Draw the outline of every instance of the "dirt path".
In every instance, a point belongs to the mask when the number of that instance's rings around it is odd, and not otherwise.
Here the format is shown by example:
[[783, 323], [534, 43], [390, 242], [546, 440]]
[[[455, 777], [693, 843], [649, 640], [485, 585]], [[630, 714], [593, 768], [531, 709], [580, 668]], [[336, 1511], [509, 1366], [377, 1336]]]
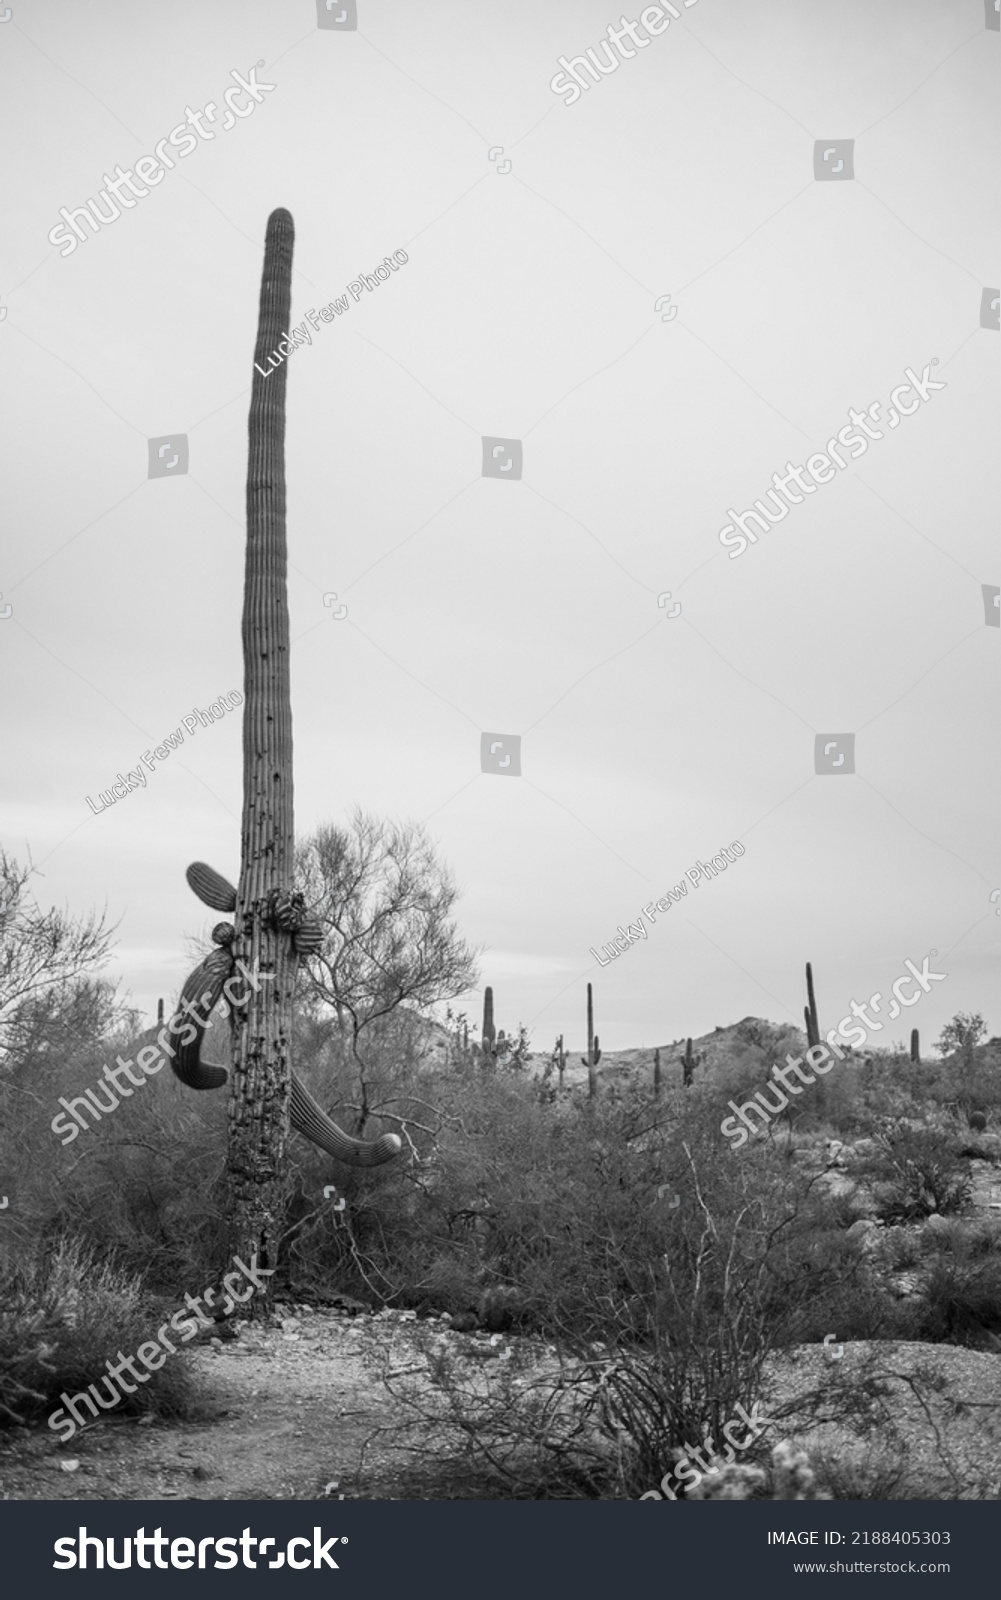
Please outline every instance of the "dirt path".
[[349, 1316], [332, 1311], [288, 1309], [266, 1323], [238, 1325], [239, 1338], [192, 1347], [191, 1354], [205, 1420], [181, 1422], [110, 1416], [81, 1431], [65, 1445], [45, 1425], [0, 1436], [0, 1496], [9, 1499], [301, 1499], [374, 1496], [399, 1461], [385, 1437], [366, 1452], [366, 1488], [359, 1486], [358, 1470], [364, 1441], [387, 1416], [387, 1399], [373, 1368], [372, 1355], [383, 1354], [397, 1367], [416, 1363], [407, 1313]]
[[[44, 1423], [0, 1435], [0, 1498], [12, 1500], [210, 1500], [440, 1498], [474, 1491], [442, 1484], [443, 1463], [425, 1449], [418, 1475], [402, 1434], [391, 1427], [393, 1411], [379, 1372], [410, 1373], [426, 1368], [426, 1351], [418, 1347], [414, 1313], [385, 1311], [375, 1316], [298, 1306], [280, 1308], [264, 1322], [237, 1325], [238, 1337], [193, 1346], [190, 1352], [201, 1409], [200, 1420], [181, 1422], [107, 1415], [63, 1445]], [[942, 1445], [977, 1493], [997, 1498], [1001, 1437], [1001, 1355], [944, 1345], [858, 1343], [845, 1345], [839, 1375], [861, 1374], [867, 1357], [877, 1355], [886, 1372], [912, 1373], [918, 1363], [931, 1363], [943, 1385], [927, 1412], [899, 1381], [893, 1416], [906, 1431], [909, 1463], [923, 1467], [931, 1497], [950, 1494], [950, 1477], [941, 1468]], [[438, 1319], [427, 1319], [421, 1337], [434, 1330], [434, 1344], [468, 1358], [477, 1386], [490, 1384], [494, 1363], [481, 1358], [504, 1355], [509, 1343], [546, 1362], [546, 1347], [532, 1341], [456, 1333]], [[832, 1376], [831, 1351], [805, 1345], [776, 1358], [768, 1387], [772, 1397], [804, 1393]], [[811, 1451], [820, 1446], [844, 1464], [869, 1461], [873, 1447], [834, 1427], [802, 1438]]]

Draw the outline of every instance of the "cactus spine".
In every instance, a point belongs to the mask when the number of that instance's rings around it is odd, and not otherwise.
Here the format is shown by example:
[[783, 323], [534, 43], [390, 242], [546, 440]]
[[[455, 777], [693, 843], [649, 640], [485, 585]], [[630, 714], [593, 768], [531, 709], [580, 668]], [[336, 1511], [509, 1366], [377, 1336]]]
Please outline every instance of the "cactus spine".
[[818, 1016], [814, 990], [813, 977], [811, 964], [806, 962], [806, 976], [808, 1000], [808, 1005], [804, 1010], [808, 1048], [819, 1045], [820, 1039]]
[[592, 985], [588, 982], [587, 989], [587, 1022], [588, 1054], [586, 1058], [582, 1057], [582, 1064], [588, 1068], [588, 1095], [590, 1099], [595, 1098], [597, 1087], [597, 1075], [596, 1070], [601, 1058], [601, 1054], [598, 1037], [594, 1034], [593, 1021], [593, 1002]]
[[915, 1064], [920, 1064], [920, 1053], [919, 1030], [916, 1028], [911, 1031], [910, 1042], [910, 1061]]

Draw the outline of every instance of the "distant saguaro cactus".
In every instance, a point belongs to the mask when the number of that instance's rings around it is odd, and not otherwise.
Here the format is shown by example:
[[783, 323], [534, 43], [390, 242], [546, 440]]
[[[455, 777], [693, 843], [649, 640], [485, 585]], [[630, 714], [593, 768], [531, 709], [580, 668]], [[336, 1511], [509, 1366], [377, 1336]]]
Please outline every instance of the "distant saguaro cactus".
[[820, 1036], [817, 1007], [814, 990], [813, 976], [811, 964], [806, 962], [806, 976], [808, 1000], [808, 1005], [804, 1011], [808, 1048], [820, 1045]]
[[920, 1055], [919, 1030], [915, 1028], [911, 1031], [910, 1042], [910, 1061], [915, 1064], [920, 1064]]
[[496, 1058], [496, 1031], [494, 1021], [494, 1001], [493, 990], [491, 986], [487, 986], [484, 993], [483, 1012], [483, 1019], [481, 1033], [481, 1047], [484, 1057]]
[[561, 1090], [563, 1086], [563, 1079], [567, 1056], [564, 1046], [564, 1038], [562, 1034], [557, 1038], [551, 1059], [558, 1069], [558, 1085]]
[[693, 1081], [694, 1068], [699, 1063], [693, 1053], [693, 1042], [690, 1036], [686, 1042], [686, 1048], [683, 1060], [683, 1087], [690, 1087]]
[[601, 1053], [598, 1036], [594, 1034], [593, 1019], [593, 1004], [592, 985], [587, 983], [587, 1024], [588, 1052], [587, 1057], [581, 1057], [582, 1064], [588, 1068], [588, 1095], [591, 1100], [595, 1097], [597, 1089], [597, 1074], [596, 1070], [601, 1058]]
[[659, 1046], [654, 1052], [653, 1075], [653, 1092], [655, 1098], [659, 1098], [662, 1090], [661, 1054]]

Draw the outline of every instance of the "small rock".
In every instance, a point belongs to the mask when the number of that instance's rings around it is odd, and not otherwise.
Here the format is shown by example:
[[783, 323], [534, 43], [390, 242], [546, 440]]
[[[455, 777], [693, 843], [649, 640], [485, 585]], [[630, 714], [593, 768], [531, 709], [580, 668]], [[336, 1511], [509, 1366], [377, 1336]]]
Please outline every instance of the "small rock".
[[869, 1219], [859, 1219], [847, 1229], [847, 1237], [856, 1240], [863, 1252], [870, 1253], [877, 1248], [880, 1230], [875, 1222]]
[[890, 1280], [889, 1287], [895, 1298], [899, 1299], [912, 1298], [918, 1295], [920, 1288], [920, 1280], [917, 1274], [909, 1272], [905, 1272]]

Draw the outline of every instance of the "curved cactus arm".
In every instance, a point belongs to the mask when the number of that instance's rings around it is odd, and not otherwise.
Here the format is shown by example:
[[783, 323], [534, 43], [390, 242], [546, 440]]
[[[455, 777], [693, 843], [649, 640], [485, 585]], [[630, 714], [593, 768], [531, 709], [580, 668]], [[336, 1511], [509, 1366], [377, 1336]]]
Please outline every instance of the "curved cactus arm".
[[317, 1103], [293, 1069], [291, 1076], [290, 1122], [293, 1127], [311, 1141], [345, 1164], [357, 1167], [370, 1167], [382, 1164], [394, 1158], [402, 1148], [402, 1142], [396, 1134], [387, 1133], [374, 1140], [361, 1140], [348, 1135], [332, 1121]]
[[186, 869], [186, 878], [189, 885], [200, 900], [213, 909], [232, 914], [236, 907], [237, 891], [224, 877], [203, 862], [194, 862]]
[[[228, 944], [213, 950], [190, 975], [181, 991], [180, 1004], [169, 1025], [171, 1031], [195, 1030], [194, 1037], [179, 1045], [170, 1063], [175, 1074], [187, 1087], [196, 1090], [208, 1090], [218, 1088], [227, 1083], [229, 1075], [226, 1068], [201, 1061], [200, 1050], [211, 1013], [221, 997], [224, 984], [234, 971], [234, 960]], [[186, 1000], [196, 1010], [202, 1022], [183, 1009]]]

